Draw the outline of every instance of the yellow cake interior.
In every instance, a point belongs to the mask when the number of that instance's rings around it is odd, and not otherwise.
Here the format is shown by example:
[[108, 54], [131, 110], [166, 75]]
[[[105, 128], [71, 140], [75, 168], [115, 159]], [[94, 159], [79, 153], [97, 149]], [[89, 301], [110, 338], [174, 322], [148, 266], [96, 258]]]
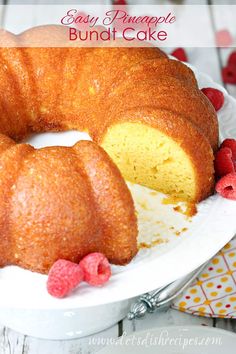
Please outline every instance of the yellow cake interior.
[[172, 139], [155, 128], [146, 125], [141, 123], [126, 122], [117, 124], [110, 126], [103, 139], [102, 146], [118, 166], [126, 180], [146, 186], [164, 193], [169, 194], [187, 200], [193, 200], [196, 192], [195, 175], [193, 166], [189, 157], [183, 149]]

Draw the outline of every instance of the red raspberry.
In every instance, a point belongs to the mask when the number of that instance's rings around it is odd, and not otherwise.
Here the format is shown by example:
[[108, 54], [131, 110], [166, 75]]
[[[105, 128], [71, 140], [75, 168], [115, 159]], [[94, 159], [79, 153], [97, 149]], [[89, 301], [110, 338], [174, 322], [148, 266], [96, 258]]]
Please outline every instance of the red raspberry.
[[71, 291], [77, 287], [79, 283], [83, 280], [84, 276], [83, 271], [78, 264], [65, 260], [61, 259], [54, 263], [50, 270], [48, 275], [47, 286], [48, 293], [54, 297], [61, 298], [69, 294]]
[[226, 147], [230, 149], [231, 149], [232, 153], [232, 157], [235, 164], [236, 162], [236, 140], [234, 139], [225, 139], [221, 145], [221, 147]]
[[91, 253], [86, 256], [80, 261], [79, 265], [82, 269], [84, 273], [84, 280], [88, 283], [93, 286], [98, 286], [102, 285], [109, 280], [109, 279], [111, 275], [111, 270], [110, 265], [107, 259], [103, 254], [99, 253]]
[[170, 54], [179, 60], [181, 61], [188, 62], [188, 58], [186, 53], [184, 49], [182, 48], [178, 48], [176, 49]]
[[127, 5], [127, 1], [125, 0], [114, 0], [113, 3], [113, 5]]
[[213, 88], [207, 87], [209, 88], [204, 88], [200, 90], [207, 96], [207, 97], [210, 101], [214, 107], [217, 112], [223, 105], [224, 103], [224, 96], [222, 92], [220, 90]]
[[231, 64], [228, 64], [227, 66], [222, 69], [222, 78], [224, 83], [232, 84], [236, 84], [236, 66]]
[[235, 172], [235, 167], [232, 155], [232, 152], [230, 148], [226, 147], [222, 147], [216, 154], [215, 159], [215, 169], [216, 175], [217, 177], [221, 177], [229, 173]]
[[236, 51], [233, 51], [230, 55], [228, 59], [227, 65], [232, 65], [236, 66]]
[[218, 47], [228, 47], [233, 43], [233, 39], [231, 34], [230, 33], [227, 29], [222, 29], [224, 30], [219, 30], [216, 34], [216, 43]]
[[223, 177], [217, 182], [216, 186], [216, 190], [222, 197], [233, 200], [236, 200], [236, 173], [234, 172], [235, 173], [230, 173]]

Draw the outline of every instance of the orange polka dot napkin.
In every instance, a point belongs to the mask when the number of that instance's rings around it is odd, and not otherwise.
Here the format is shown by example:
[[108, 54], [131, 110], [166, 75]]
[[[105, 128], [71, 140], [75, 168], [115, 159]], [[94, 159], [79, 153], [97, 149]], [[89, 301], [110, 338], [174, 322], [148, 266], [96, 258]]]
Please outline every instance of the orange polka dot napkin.
[[195, 315], [211, 317], [236, 318], [236, 237], [233, 238], [209, 263], [201, 274], [181, 296], [176, 299], [172, 305], [173, 308]]

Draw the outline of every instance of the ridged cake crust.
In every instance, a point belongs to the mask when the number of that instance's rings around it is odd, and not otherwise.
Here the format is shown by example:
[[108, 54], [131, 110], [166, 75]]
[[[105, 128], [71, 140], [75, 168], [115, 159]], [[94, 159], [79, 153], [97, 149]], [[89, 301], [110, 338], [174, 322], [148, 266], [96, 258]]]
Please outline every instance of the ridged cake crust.
[[71, 148], [63, 147], [52, 147], [36, 149], [26, 144], [16, 144], [8, 138], [1, 136], [0, 155], [0, 163], [1, 171], [7, 171], [0, 174], [0, 191], [1, 199], [0, 212], [1, 244], [0, 265], [15, 264], [31, 270], [46, 273], [57, 259], [66, 259], [77, 262], [88, 253], [98, 251], [104, 253], [111, 262], [117, 264], [126, 264], [133, 258], [137, 251], [137, 224], [132, 197], [118, 169], [104, 151], [94, 143], [89, 141], [80, 141]]

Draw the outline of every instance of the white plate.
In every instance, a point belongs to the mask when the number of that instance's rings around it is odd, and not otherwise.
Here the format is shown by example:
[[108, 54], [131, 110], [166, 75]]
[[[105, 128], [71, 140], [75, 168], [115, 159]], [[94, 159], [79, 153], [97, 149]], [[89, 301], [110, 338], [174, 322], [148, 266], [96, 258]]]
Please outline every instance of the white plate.
[[109, 353], [118, 354], [154, 354], [158, 353], [173, 354], [179, 354], [183, 353], [194, 354], [215, 354], [217, 351], [217, 354], [230, 354], [235, 352], [236, 342], [236, 334], [226, 331], [204, 326], [192, 326], [188, 327], [180, 326], [168, 326], [170, 327], [157, 328], [140, 332], [135, 332], [134, 334], [127, 336], [125, 335], [118, 340], [99, 351], [99, 354], [111, 354]]
[[[46, 276], [28, 271], [12, 266], [1, 269], [0, 274], [0, 307], [5, 308], [32, 309], [75, 309], [106, 304], [130, 298], [164, 285], [179, 278], [192, 271], [217, 253], [236, 233], [236, 202], [227, 200], [215, 195], [200, 203], [197, 215], [190, 221], [180, 213], [173, 211], [173, 205], [162, 205], [163, 194], [151, 195], [149, 189], [139, 186], [132, 186], [132, 191], [139, 213], [139, 226], [142, 239], [152, 237], [165, 242], [153, 248], [141, 250], [132, 262], [125, 267], [113, 267], [113, 275], [108, 284], [101, 288], [93, 288], [83, 284], [70, 296], [64, 299], [55, 299], [46, 293]], [[236, 137], [236, 126], [235, 122], [236, 112], [236, 101], [226, 93], [224, 89], [215, 83], [207, 76], [196, 72], [200, 87], [217, 87], [225, 93], [225, 104], [219, 115], [221, 130], [221, 137]], [[63, 145], [71, 145], [80, 138], [89, 136], [76, 132], [69, 132], [56, 134], [43, 134], [30, 140], [37, 146], [54, 144]], [[180, 236], [174, 234], [187, 227], [187, 232], [182, 232]]]

